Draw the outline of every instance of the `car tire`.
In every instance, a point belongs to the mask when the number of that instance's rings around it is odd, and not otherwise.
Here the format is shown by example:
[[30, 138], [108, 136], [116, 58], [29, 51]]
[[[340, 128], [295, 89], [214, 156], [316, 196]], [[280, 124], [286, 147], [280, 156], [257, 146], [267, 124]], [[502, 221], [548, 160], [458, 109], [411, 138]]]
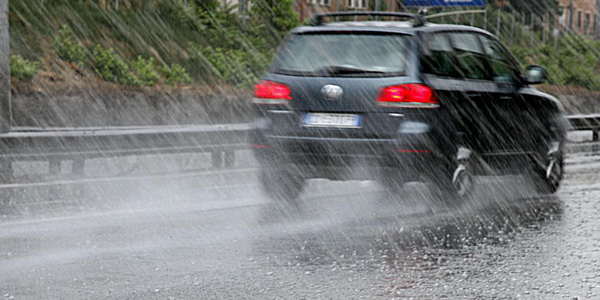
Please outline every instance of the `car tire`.
[[542, 195], [547, 195], [556, 193], [564, 175], [564, 160], [563, 156], [560, 152], [553, 155], [550, 155], [545, 158], [540, 160], [543, 163], [536, 162], [532, 163], [530, 174], [530, 176], [536, 189], [536, 192]]
[[472, 192], [475, 181], [474, 177], [466, 165], [460, 163], [453, 172], [450, 170], [441, 173], [442, 176], [433, 181], [435, 187], [436, 187], [440, 197], [451, 201], [458, 200], [463, 200], [469, 197]]
[[304, 187], [305, 180], [302, 176], [278, 169], [265, 169], [261, 171], [260, 179], [260, 183], [263, 191], [271, 200], [285, 202], [283, 203], [295, 205]]
[[473, 191], [476, 183], [472, 167], [472, 156], [471, 151], [463, 148], [470, 153], [466, 156], [462, 156], [459, 154], [457, 158], [453, 159], [438, 171], [431, 174], [430, 178], [430, 182], [441, 202], [448, 204], [459, 204], [469, 198]]

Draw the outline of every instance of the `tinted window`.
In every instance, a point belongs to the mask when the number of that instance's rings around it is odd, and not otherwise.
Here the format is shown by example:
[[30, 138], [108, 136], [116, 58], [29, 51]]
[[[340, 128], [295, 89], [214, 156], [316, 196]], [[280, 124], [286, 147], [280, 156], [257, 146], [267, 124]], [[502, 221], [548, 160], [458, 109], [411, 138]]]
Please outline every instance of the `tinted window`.
[[453, 78], [460, 77], [458, 72], [457, 72], [455, 59], [448, 35], [443, 33], [427, 36], [425, 40], [427, 44], [425, 53], [422, 60], [423, 73], [431, 74], [442, 77], [448, 77]]
[[491, 79], [485, 54], [476, 34], [452, 32], [453, 33], [437, 33], [425, 37], [426, 45], [422, 61], [423, 72], [442, 77], [481, 80], [487, 80]]
[[458, 71], [463, 78], [479, 80], [491, 80], [487, 65], [487, 61], [477, 35], [470, 33], [452, 33], [450, 35], [452, 44], [456, 57]]
[[348, 76], [377, 76], [386, 75], [395, 76], [405, 73], [408, 38], [402, 35], [359, 34], [331, 33], [320, 33], [318, 34], [301, 34], [292, 36], [282, 48], [277, 57], [272, 68], [272, 72], [291, 75]]
[[497, 41], [488, 37], [482, 36], [481, 39], [485, 52], [488, 56], [490, 64], [492, 68], [493, 78], [495, 82], [513, 83], [511, 84], [517, 83], [520, 73], [518, 67], [514, 62], [507, 50]]

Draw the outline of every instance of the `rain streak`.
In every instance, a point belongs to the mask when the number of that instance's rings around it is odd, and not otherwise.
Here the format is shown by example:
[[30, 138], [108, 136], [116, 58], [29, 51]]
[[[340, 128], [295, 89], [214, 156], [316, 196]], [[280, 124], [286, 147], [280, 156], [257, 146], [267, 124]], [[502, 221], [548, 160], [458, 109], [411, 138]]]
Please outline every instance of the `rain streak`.
[[600, 86], [600, 0], [450, 0], [0, 0], [0, 299], [600, 299]]

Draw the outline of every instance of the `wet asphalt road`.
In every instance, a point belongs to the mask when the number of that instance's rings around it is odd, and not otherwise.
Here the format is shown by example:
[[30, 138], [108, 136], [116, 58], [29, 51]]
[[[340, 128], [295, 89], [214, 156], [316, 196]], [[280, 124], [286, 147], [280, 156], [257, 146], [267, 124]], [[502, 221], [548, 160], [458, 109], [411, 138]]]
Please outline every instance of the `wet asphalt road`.
[[453, 209], [437, 202], [422, 184], [407, 184], [400, 197], [390, 197], [374, 182], [347, 182], [311, 181], [297, 208], [292, 209], [266, 200], [261, 194], [252, 176], [221, 176], [139, 180], [53, 187], [18, 188], [2, 191], [3, 203], [0, 212], [0, 299], [600, 299], [600, 155], [572, 154], [567, 161], [567, 175], [562, 188], [555, 197], [534, 197], [526, 181], [517, 176], [481, 177], [473, 199]]

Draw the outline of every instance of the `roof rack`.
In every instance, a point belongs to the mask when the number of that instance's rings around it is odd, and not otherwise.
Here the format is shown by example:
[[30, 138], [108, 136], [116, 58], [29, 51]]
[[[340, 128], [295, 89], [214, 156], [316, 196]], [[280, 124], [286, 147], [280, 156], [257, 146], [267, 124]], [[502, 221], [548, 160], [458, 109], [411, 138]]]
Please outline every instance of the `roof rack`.
[[412, 20], [413, 27], [420, 27], [425, 25], [426, 21], [425, 17], [419, 14], [403, 13], [392, 12], [370, 11], [363, 11], [355, 12], [340, 12], [321, 14], [317, 14], [310, 20], [308, 24], [314, 26], [319, 26], [325, 23], [323, 20], [325, 18], [337, 17], [358, 16], [388, 17], [407, 18]]

